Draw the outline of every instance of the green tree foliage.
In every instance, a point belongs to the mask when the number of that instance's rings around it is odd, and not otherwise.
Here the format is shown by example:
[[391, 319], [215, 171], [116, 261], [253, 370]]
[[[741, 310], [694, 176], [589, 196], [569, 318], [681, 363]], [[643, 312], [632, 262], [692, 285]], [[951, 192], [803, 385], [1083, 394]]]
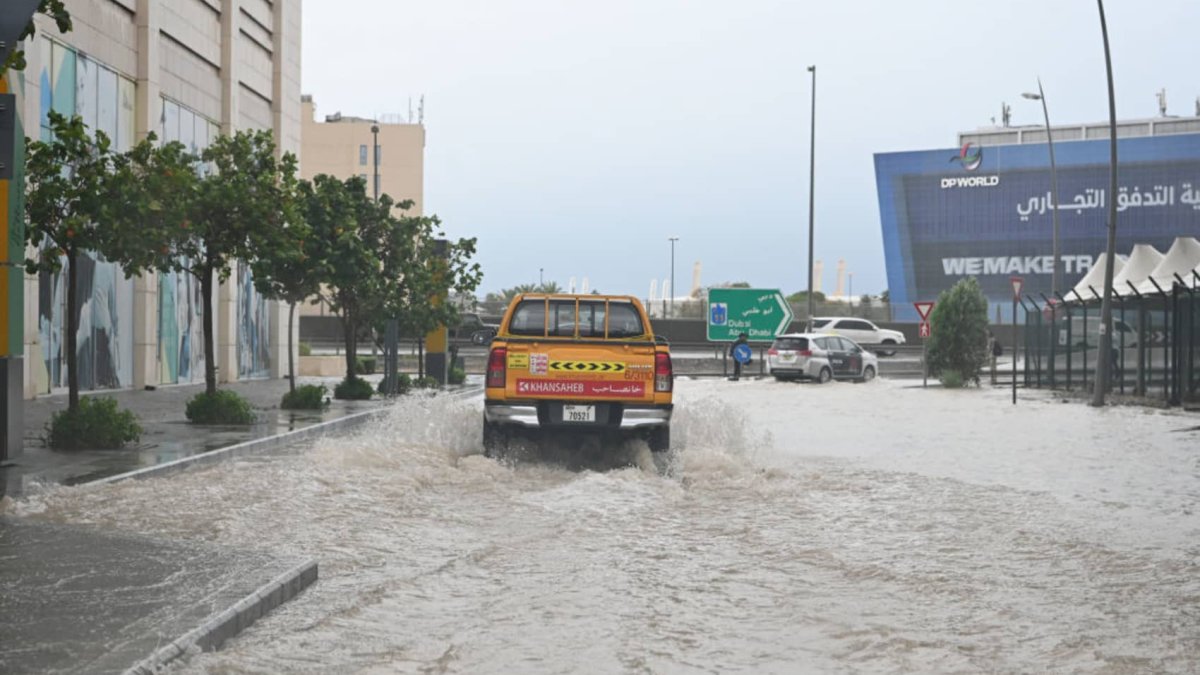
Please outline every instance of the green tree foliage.
[[79, 390], [77, 356], [78, 311], [79, 306], [77, 276], [79, 255], [83, 252], [101, 250], [112, 237], [112, 220], [125, 201], [137, 199], [114, 190], [114, 162], [109, 139], [102, 131], [90, 136], [80, 117], [67, 118], [51, 111], [50, 120], [53, 141], [30, 141], [26, 153], [26, 208], [29, 224], [25, 231], [25, 243], [34, 256], [25, 260], [27, 274], [56, 273], [67, 267], [67, 286], [66, 365], [68, 373], [68, 409], [75, 412], [79, 405]]
[[[39, 13], [51, 17], [60, 33], [66, 33], [71, 31], [73, 27], [71, 17], [65, 7], [64, 0], [40, 0], [35, 14]], [[23, 71], [27, 65], [23, 49], [14, 49], [3, 64], [0, 64], [0, 77], [4, 76], [10, 68], [17, 71]], [[27, 40], [35, 34], [35, 22], [31, 19], [18, 38], [19, 42]]]
[[[456, 325], [459, 321], [458, 308], [447, 299], [451, 296], [473, 293], [482, 279], [481, 266], [471, 261], [475, 251], [476, 239], [446, 240], [437, 216], [405, 216], [390, 219], [383, 246], [381, 283], [376, 301], [378, 311], [374, 313], [380, 322], [393, 318], [399, 321], [402, 332], [422, 336], [442, 326]], [[419, 354], [419, 370], [423, 371], [423, 360]]]
[[252, 265], [254, 282], [257, 289], [266, 297], [287, 303], [289, 308], [287, 324], [289, 393], [296, 392], [293, 350], [293, 330], [296, 305], [317, 294], [320, 289], [320, 276], [323, 270], [322, 257], [311, 230], [303, 218], [304, 210], [299, 200], [302, 193], [298, 185], [296, 190], [291, 191], [287, 198], [296, 200], [290, 209], [294, 219], [286, 222], [278, 237], [277, 246], [259, 253]]
[[206, 169], [198, 179], [186, 209], [188, 216], [174, 240], [169, 243], [169, 266], [196, 276], [202, 292], [206, 392], [213, 396], [217, 389], [212, 304], [215, 280], [228, 280], [238, 259], [253, 264], [261, 253], [286, 247], [286, 224], [296, 221], [292, 216], [292, 194], [295, 188], [296, 158], [288, 152], [277, 159], [271, 133], [264, 131], [241, 131], [232, 136], [218, 136], [200, 155]]
[[[807, 303], [808, 297], [808, 292], [802, 289], [786, 297], [787, 301], [792, 304], [803, 304]], [[826, 295], [820, 291], [816, 291], [814, 294], [814, 300], [818, 303], [822, 303], [826, 302]]]
[[979, 373], [989, 357], [987, 350], [988, 310], [987, 301], [975, 278], [966, 278], [940, 294], [930, 317], [932, 335], [927, 341], [927, 360], [930, 374], [954, 380], [979, 382]]
[[378, 297], [380, 292], [382, 261], [380, 256], [386, 228], [393, 202], [386, 194], [376, 203], [366, 195], [365, 181], [357, 176], [343, 181], [335, 177], [323, 174], [315, 177], [311, 183], [303, 182], [300, 189], [303, 217], [310, 231], [313, 250], [319, 253], [320, 280], [324, 285], [323, 296], [342, 322], [347, 382], [356, 377], [357, 349], [360, 325], [373, 308], [373, 299]]

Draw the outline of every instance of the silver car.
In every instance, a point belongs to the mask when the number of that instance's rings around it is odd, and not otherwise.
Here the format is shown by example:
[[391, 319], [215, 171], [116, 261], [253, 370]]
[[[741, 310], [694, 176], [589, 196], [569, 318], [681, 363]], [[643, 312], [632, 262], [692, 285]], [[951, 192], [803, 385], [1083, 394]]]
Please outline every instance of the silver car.
[[767, 366], [771, 374], [778, 380], [812, 379], [822, 384], [833, 379], [848, 379], [863, 382], [874, 379], [878, 372], [878, 360], [875, 354], [865, 350], [852, 340], [836, 335], [809, 333], [797, 333], [778, 336], [767, 352]]

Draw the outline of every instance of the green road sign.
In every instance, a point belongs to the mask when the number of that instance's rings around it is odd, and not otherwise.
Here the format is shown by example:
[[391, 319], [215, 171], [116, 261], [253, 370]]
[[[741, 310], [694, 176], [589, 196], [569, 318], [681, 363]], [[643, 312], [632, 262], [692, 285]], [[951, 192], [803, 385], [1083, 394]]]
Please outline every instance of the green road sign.
[[715, 288], [709, 290], [707, 336], [708, 341], [731, 342], [737, 339], [740, 333], [745, 333], [750, 341], [767, 341], [785, 332], [793, 320], [793, 314], [789, 305], [782, 293], [775, 289]]

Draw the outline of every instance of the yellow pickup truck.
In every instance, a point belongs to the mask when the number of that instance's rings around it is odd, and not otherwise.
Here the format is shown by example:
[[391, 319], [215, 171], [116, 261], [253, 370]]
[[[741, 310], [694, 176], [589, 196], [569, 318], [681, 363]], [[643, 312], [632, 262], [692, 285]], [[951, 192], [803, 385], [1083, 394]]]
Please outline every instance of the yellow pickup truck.
[[655, 337], [648, 316], [637, 298], [626, 296], [548, 294], [522, 294], [513, 299], [491, 344], [486, 374], [483, 434], [485, 455], [502, 455], [516, 432], [537, 433], [553, 430], [574, 430], [608, 435], [640, 434], [655, 453], [670, 449], [670, 422], [672, 414], [673, 370], [668, 344]]

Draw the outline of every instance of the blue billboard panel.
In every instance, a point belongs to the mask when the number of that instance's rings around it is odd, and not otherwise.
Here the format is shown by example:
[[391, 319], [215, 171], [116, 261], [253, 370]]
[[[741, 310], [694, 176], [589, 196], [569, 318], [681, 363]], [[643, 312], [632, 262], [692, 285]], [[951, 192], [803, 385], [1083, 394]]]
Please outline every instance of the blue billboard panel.
[[[1051, 293], [1054, 201], [1046, 144], [1026, 144], [878, 154], [874, 157], [890, 296], [899, 320], [917, 320], [913, 301], [932, 300], [963, 277], [976, 277], [993, 305], [1011, 303], [1010, 276], [1024, 276], [1026, 294]], [[1200, 133], [1119, 140], [1118, 194], [1110, 195], [1108, 140], [1058, 142], [1055, 146], [1058, 178], [1058, 212], [1064, 288], [1070, 288], [1087, 273], [1106, 245], [1108, 208], [1115, 201], [1118, 210], [1117, 253], [1125, 255], [1138, 243], [1148, 243], [1165, 252], [1177, 236], [1200, 236]]]

